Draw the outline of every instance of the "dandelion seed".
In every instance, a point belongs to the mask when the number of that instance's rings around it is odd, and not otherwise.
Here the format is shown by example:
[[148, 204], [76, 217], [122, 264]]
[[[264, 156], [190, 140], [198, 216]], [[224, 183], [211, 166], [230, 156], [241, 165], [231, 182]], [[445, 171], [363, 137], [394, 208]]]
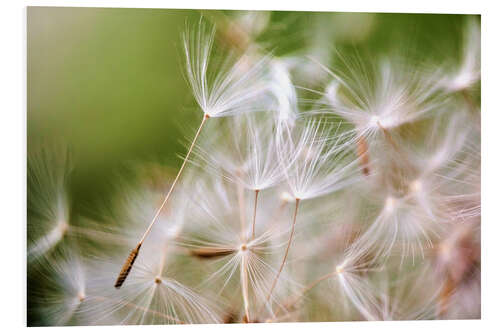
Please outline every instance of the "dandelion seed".
[[36, 276], [38, 284], [43, 283], [45, 290], [36, 292], [36, 288], [30, 289], [32, 294], [31, 302], [38, 304], [38, 310], [45, 320], [45, 324], [59, 326], [73, 324], [77, 321], [76, 316], [83, 303], [87, 301], [87, 274], [83, 263], [76, 250], [69, 247], [65, 247], [55, 252], [35, 258], [32, 265], [28, 269], [28, 278]]
[[222, 176], [235, 183], [240, 183], [249, 191], [261, 191], [272, 187], [284, 180], [284, 174], [278, 160], [276, 139], [273, 124], [267, 119], [261, 119], [254, 115], [244, 115], [223, 123], [218, 135], [214, 134], [208, 144], [204, 144], [208, 148], [197, 147], [196, 153], [200, 160], [205, 163], [203, 167], [208, 166], [213, 173], [218, 174], [222, 171]]
[[[118, 291], [101, 291], [103, 283], [98, 280], [93, 283], [97, 289], [94, 292], [96, 296], [90, 299], [95, 303], [99, 304], [100, 313], [93, 314], [96, 310], [89, 307], [86, 316], [94, 316], [97, 322], [106, 322], [114, 317], [118, 318], [122, 324], [172, 324], [195, 323], [219, 323], [220, 319], [215, 306], [210, 302], [187, 287], [162, 273], [162, 275], [157, 274], [162, 268], [150, 266], [144, 266], [138, 263], [136, 271], [131, 273], [129, 277], [129, 283], [121, 288], [118, 295]], [[164, 264], [158, 262], [160, 266]]]
[[477, 275], [480, 258], [480, 248], [478, 239], [474, 236], [478, 233], [474, 230], [478, 228], [478, 223], [472, 220], [471, 222], [457, 225], [447, 238], [443, 239], [437, 248], [435, 260], [436, 269], [435, 273], [440, 280], [444, 281], [439, 294], [440, 299], [438, 315], [443, 319], [453, 307], [452, 300], [458, 289], [467, 290], [470, 286], [474, 286]]
[[[378, 299], [382, 296], [373, 287], [366, 273], [379, 271], [380, 267], [374, 266], [372, 261], [363, 261], [363, 258], [359, 257], [356, 262], [352, 261], [348, 254], [340, 264], [336, 264], [333, 270], [328, 273], [323, 275], [312, 282], [308, 286], [302, 290], [301, 295], [286, 305], [289, 307], [296, 303], [308, 292], [324, 281], [329, 281], [333, 283], [336, 293], [341, 295], [343, 299], [347, 301], [367, 320], [377, 320], [376, 316], [380, 310], [380, 306]], [[324, 294], [327, 298], [332, 298]], [[348, 305], [345, 302], [344, 306]]]
[[70, 226], [69, 222], [70, 216], [70, 199], [67, 188], [67, 180], [72, 168], [68, 153], [61, 149], [61, 147], [52, 147], [50, 146], [41, 148], [29, 155], [28, 164], [28, 212], [29, 216], [28, 223], [28, 259], [32, 260], [44, 255], [54, 248], [64, 237], [68, 231]]
[[312, 120], [307, 122], [301, 131], [290, 136], [284, 135], [278, 142], [278, 152], [281, 164], [285, 171], [286, 180], [294, 197], [301, 200], [316, 198], [342, 189], [353, 184], [358, 180], [357, 176], [356, 159], [351, 156], [350, 151], [346, 150], [341, 135], [337, 135], [340, 124], [336, 125], [329, 125], [319, 121]]
[[[200, 22], [197, 32], [190, 33], [189, 30], [184, 36], [184, 47], [186, 55], [186, 62], [187, 76], [196, 100], [204, 114], [203, 118], [187, 152], [186, 156], [164, 200], [158, 209], [150, 224], [142, 236], [139, 242], [130, 254], [129, 258], [139, 255], [139, 249], [155, 223], [161, 211], [168, 201], [182, 173], [199, 136], [207, 120], [211, 117], [219, 117], [237, 114], [256, 110], [252, 107], [255, 103], [248, 103], [267, 91], [267, 85], [260, 81], [265, 62], [264, 60], [260, 61], [252, 69], [247, 69], [248, 59], [243, 56], [230, 70], [221, 69], [212, 83], [208, 81], [207, 74], [215, 30], [207, 31], [204, 23]], [[115, 287], [122, 286], [135, 260], [127, 260], [124, 265], [117, 280]]]
[[[273, 123], [250, 115], [246, 115], [237, 119], [228, 121], [227, 127], [220, 131], [221, 135], [209, 144], [207, 151], [199, 147], [197, 154], [201, 161], [205, 162], [215, 174], [222, 172], [222, 176], [237, 184], [255, 193], [252, 229], [252, 234], [255, 235], [255, 226], [259, 193], [280, 183], [284, 178], [283, 170], [279, 164]], [[243, 193], [238, 193], [241, 202]], [[227, 133], [231, 139], [227, 140]]]
[[428, 74], [417, 67], [412, 67], [403, 63], [396, 58], [390, 61], [386, 59], [376, 64], [372, 63], [365, 64], [356, 59], [351, 61], [341, 56], [342, 64], [348, 69], [333, 71], [321, 65], [333, 78], [324, 95], [325, 105], [314, 112], [329, 115], [340, 116], [354, 126], [353, 130], [345, 134], [353, 146], [357, 146], [358, 153], [365, 175], [369, 172], [368, 166], [369, 160], [368, 152], [372, 149], [378, 134], [382, 135], [397, 153], [400, 149], [400, 145], [394, 138], [394, 131], [404, 125], [411, 124], [426, 118], [440, 111], [440, 106], [444, 103], [444, 99], [440, 94], [440, 85], [435, 78], [439, 77], [439, 73]]
[[348, 68], [347, 73], [336, 73], [329, 71], [339, 86], [336, 90], [341, 95], [335, 99], [330, 98], [330, 111], [346, 119], [356, 126], [360, 136], [368, 138], [374, 133], [383, 129], [391, 130], [404, 124], [414, 122], [428, 116], [431, 111], [435, 111], [442, 103], [438, 96], [439, 86], [432, 81], [437, 74], [429, 75], [413, 68], [400, 64], [396, 61], [383, 61], [376, 67], [367, 67], [362, 65], [348, 64], [345, 58], [344, 63]]
[[293, 126], [294, 123], [298, 116], [298, 108], [297, 95], [293, 84], [285, 61], [281, 60], [273, 60], [270, 65], [271, 69], [271, 85], [270, 89], [276, 100], [276, 105], [271, 107], [278, 113], [277, 120], [278, 124], [282, 124], [284, 122], [289, 126]]
[[[269, 290], [271, 279], [276, 273], [271, 264], [268, 257], [278, 251], [283, 245], [279, 239], [286, 231], [281, 232], [274, 227], [269, 227], [262, 233], [253, 236], [249, 225], [244, 233], [239, 232], [240, 227], [239, 218], [239, 205], [235, 203], [234, 189], [213, 178], [210, 182], [200, 184], [198, 191], [202, 193], [212, 193], [211, 197], [205, 197], [197, 202], [198, 210], [194, 210], [193, 214], [186, 225], [187, 229], [181, 243], [197, 256], [208, 253], [216, 269], [202, 285], [207, 286], [218, 281], [222, 282], [221, 292], [236, 279], [239, 271], [238, 287], [241, 291], [244, 314], [247, 321], [256, 321], [260, 312], [255, 310], [256, 306], [264, 304], [266, 293]], [[251, 214], [246, 210], [243, 214]]]
[[215, 323], [220, 322], [219, 310], [217, 306], [187, 286], [181, 283], [175, 278], [176, 274], [172, 268], [176, 266], [181, 258], [178, 258], [174, 239], [178, 237], [172, 234], [173, 238], [165, 239], [161, 242], [144, 244], [144, 255], [138, 258], [135, 264], [136, 269], [129, 274], [127, 283], [118, 290], [109, 289], [109, 272], [116, 270], [114, 257], [95, 260], [92, 267], [93, 277], [89, 282], [88, 293], [88, 305], [82, 311], [82, 316], [89, 318], [95, 323], [119, 322], [123, 324], [174, 324], [197, 323]]
[[[393, 272], [390, 269], [383, 274], [380, 282], [372, 287], [382, 290], [379, 309], [381, 312], [374, 315], [380, 320], [401, 320], [402, 318], [414, 320], [427, 320], [436, 319], [436, 310], [439, 305], [439, 291], [441, 284], [434, 281], [432, 274], [433, 267], [425, 261], [410, 274], [403, 274], [399, 268], [395, 274], [397, 279], [392, 279], [388, 276]], [[423, 289], [418, 287], [420, 286], [427, 286]]]
[[480, 35], [480, 26], [474, 18], [468, 19], [463, 34], [461, 56], [460, 63], [454, 72], [444, 78], [441, 83], [448, 92], [465, 91], [474, 85], [480, 78], [480, 44], [481, 40]]
[[211, 60], [214, 41], [215, 28], [209, 28], [202, 20], [197, 28], [191, 31], [188, 29], [184, 36], [184, 47], [186, 58], [187, 77], [196, 100], [203, 113], [210, 117], [218, 117], [241, 114], [246, 112], [259, 111], [264, 111], [263, 105], [259, 104], [259, 99], [265, 98], [268, 91], [266, 76], [268, 58], [264, 57], [253, 65], [248, 56], [244, 55], [236, 61], [231, 61], [230, 56], [226, 58], [220, 66], [212, 66]]
[[284, 168], [287, 181], [296, 200], [290, 235], [283, 259], [268, 295], [267, 300], [270, 298], [285, 264], [291, 244], [295, 228], [300, 201], [314, 198], [337, 191], [355, 182], [355, 169], [352, 161], [346, 161], [348, 155], [344, 152], [339, 152], [339, 140], [333, 140], [326, 136], [333, 128], [321, 128], [321, 122], [310, 121], [302, 131], [297, 141], [288, 135], [278, 143], [281, 164]]

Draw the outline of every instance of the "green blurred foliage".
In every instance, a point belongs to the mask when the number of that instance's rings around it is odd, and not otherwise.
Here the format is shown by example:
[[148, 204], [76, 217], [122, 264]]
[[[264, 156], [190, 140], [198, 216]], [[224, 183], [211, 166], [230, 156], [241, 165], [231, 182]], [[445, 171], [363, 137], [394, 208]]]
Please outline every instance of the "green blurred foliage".
[[[216, 23], [241, 13], [229, 11], [202, 11], [192, 10], [29, 7], [27, 11], [28, 91], [28, 153], [44, 142], [61, 142], [72, 150], [75, 167], [72, 182], [73, 213], [78, 214], [81, 209], [92, 210], [93, 205], [109, 200], [113, 179], [129, 161], [142, 162], [159, 161], [174, 169], [180, 165], [178, 154], [184, 154], [183, 142], [198, 122], [195, 105], [183, 75], [183, 60], [181, 34], [186, 24], [196, 22], [202, 14]], [[383, 54], [393, 48], [408, 48], [411, 54], [417, 57], [435, 58], [436, 62], [457, 53], [460, 31], [464, 17], [459, 15], [327, 13], [271, 12], [268, 28], [258, 36], [258, 42], [279, 56], [307, 47], [314, 39], [318, 27], [328, 35], [324, 47], [332, 50], [348, 46], [353, 53], [361, 47], [369, 50], [368, 54]]]
[[178, 138], [184, 137], [178, 124], [188, 122], [191, 115], [184, 110], [188, 101], [187, 86], [183, 78], [179, 36], [186, 20], [196, 19], [197, 13], [193, 11], [180, 11], [133, 9], [53, 8], [29, 7], [28, 12], [28, 151], [41, 141], [60, 141], [69, 145], [75, 162], [74, 197], [86, 200], [107, 195], [106, 190], [115, 168], [126, 160], [162, 159], [173, 165], [179, 162], [175, 153], [184, 150]]

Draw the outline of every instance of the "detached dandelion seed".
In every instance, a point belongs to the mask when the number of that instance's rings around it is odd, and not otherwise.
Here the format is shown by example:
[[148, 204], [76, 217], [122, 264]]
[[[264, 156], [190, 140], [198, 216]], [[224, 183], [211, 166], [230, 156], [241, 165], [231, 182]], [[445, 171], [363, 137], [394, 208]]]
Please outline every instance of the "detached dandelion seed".
[[280, 162], [284, 169], [286, 179], [295, 199], [295, 207], [290, 234], [284, 256], [267, 297], [268, 302], [285, 264], [294, 234], [300, 200], [306, 200], [325, 195], [340, 190], [356, 181], [356, 170], [353, 166], [357, 160], [349, 160], [348, 154], [341, 152], [340, 138], [335, 138], [338, 128], [331, 127], [323, 127], [322, 121], [308, 121], [305, 127], [296, 138], [286, 134], [278, 142]]
[[248, 112], [256, 110], [247, 106], [249, 101], [258, 97], [266, 91], [267, 87], [261, 80], [263, 74], [265, 59], [259, 62], [253, 67], [243, 70], [243, 66], [250, 66], [245, 56], [239, 59], [229, 70], [222, 68], [213, 81], [209, 81], [207, 74], [214, 39], [215, 27], [208, 31], [204, 22], [200, 21], [197, 31], [187, 32], [184, 36], [184, 47], [186, 58], [187, 76], [195, 98], [204, 115], [180, 168], [166, 196], [136, 247], [132, 250], [127, 260], [123, 266], [115, 283], [115, 288], [120, 288], [125, 281], [138, 255], [142, 244], [151, 230], [162, 210], [167, 203], [179, 180], [194, 147], [207, 120], [212, 117], [220, 117]]

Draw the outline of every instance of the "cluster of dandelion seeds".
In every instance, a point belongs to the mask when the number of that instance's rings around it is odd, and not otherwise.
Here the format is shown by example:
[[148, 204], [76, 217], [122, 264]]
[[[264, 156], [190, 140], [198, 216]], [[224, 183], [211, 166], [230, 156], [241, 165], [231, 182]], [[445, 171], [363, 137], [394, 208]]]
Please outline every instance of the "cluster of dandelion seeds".
[[[298, 54], [278, 56], [266, 51], [257, 38], [270, 21], [263, 13], [251, 18], [241, 15], [218, 30], [204, 19], [195, 25], [188, 25], [181, 41], [185, 57], [185, 75], [199, 110], [198, 129], [189, 145], [182, 165], [174, 178], [161, 169], [155, 177], [142, 172], [135, 184], [116, 184], [116, 199], [92, 216], [73, 215], [68, 181], [71, 177], [71, 158], [66, 150], [47, 146], [33, 152], [28, 160], [28, 261], [29, 313], [39, 319], [34, 325], [241, 323], [300, 321], [396, 320], [480, 318], [480, 107], [475, 98], [480, 80], [479, 24], [472, 19], [464, 26], [461, 59], [438, 66], [412, 63], [396, 55], [385, 58], [349, 58], [338, 51], [323, 59], [313, 49], [309, 57]], [[219, 45], [228, 35], [239, 40], [234, 48]], [[303, 78], [304, 63], [321, 74]]]

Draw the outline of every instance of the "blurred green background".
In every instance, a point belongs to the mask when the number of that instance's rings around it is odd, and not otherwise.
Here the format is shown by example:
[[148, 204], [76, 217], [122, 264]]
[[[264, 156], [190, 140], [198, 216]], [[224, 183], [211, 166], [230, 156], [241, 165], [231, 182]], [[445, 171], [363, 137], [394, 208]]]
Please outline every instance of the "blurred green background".
[[[219, 26], [227, 26], [227, 20], [241, 16], [242, 12], [152, 9], [128, 9], [29, 7], [27, 11], [27, 46], [28, 54], [27, 107], [28, 153], [46, 142], [57, 142], [68, 146], [72, 154], [74, 166], [71, 187], [74, 214], [107, 200], [112, 194], [111, 184], [124, 165], [130, 162], [159, 162], [174, 169], [182, 163], [177, 154], [184, 154], [183, 140], [197, 125], [200, 117], [183, 75], [183, 58], [181, 36], [186, 24], [195, 23], [203, 15]], [[256, 39], [265, 48], [280, 56], [306, 49], [312, 45], [330, 51], [344, 46], [365, 49], [371, 54], [388, 52], [392, 49], [407, 48], [414, 56], [434, 59], [437, 63], [451, 56], [457, 58], [464, 15], [361, 14], [334, 13], [272, 12], [267, 17], [267, 27]]]

